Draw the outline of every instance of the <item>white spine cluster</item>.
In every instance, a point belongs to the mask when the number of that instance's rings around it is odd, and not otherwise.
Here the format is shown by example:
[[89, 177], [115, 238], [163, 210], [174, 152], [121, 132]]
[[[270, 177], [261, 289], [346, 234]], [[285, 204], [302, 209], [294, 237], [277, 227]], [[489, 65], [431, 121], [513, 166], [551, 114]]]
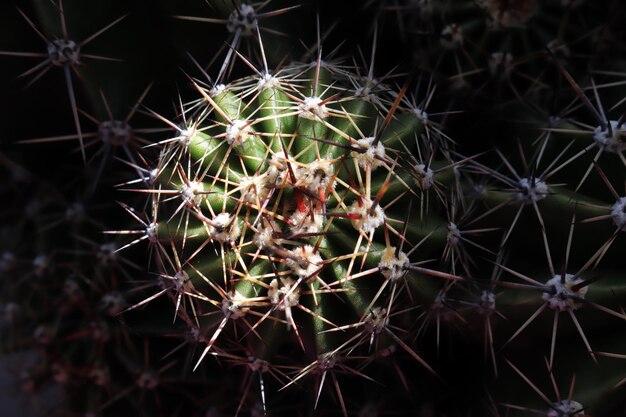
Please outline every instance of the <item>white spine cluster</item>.
[[369, 102], [374, 102], [378, 99], [377, 94], [377, 90], [380, 85], [380, 81], [374, 78], [363, 78], [363, 84], [355, 88], [355, 92], [354, 93], [355, 97], [360, 97]]
[[518, 183], [518, 189], [520, 190], [516, 195], [517, 200], [522, 202], [525, 204], [531, 204], [542, 200], [548, 196], [549, 192], [548, 185], [541, 179], [536, 177], [534, 178], [521, 178]]
[[252, 205], [257, 204], [261, 204], [269, 196], [268, 180], [268, 176], [264, 174], [241, 178], [239, 185], [242, 201]]
[[126, 306], [126, 301], [121, 293], [115, 291], [107, 293], [101, 298], [100, 305], [102, 309], [110, 316], [115, 316], [119, 314], [123, 311]]
[[150, 243], [154, 244], [158, 243], [158, 230], [159, 226], [157, 222], [152, 222], [147, 226], [145, 230], [145, 234], [147, 238]]
[[421, 163], [413, 166], [414, 176], [415, 181], [417, 185], [420, 189], [424, 191], [430, 189], [434, 184], [434, 171], [430, 167], [426, 167], [426, 165]]
[[324, 159], [320, 159], [298, 167], [295, 173], [297, 180], [295, 186], [306, 188], [312, 192], [316, 192], [328, 188], [329, 182], [333, 175], [333, 162], [330, 160]]
[[561, 275], [556, 275], [545, 284], [553, 291], [543, 293], [542, 298], [548, 305], [552, 309], [557, 309], [561, 311], [574, 310], [578, 309], [582, 304], [581, 300], [585, 298], [588, 290], [588, 286], [583, 286], [577, 289], [572, 288], [584, 281], [580, 278], [577, 278], [573, 275], [569, 274], [565, 274], [563, 281]]
[[174, 280], [175, 286], [177, 291], [189, 291], [194, 288], [193, 283], [188, 274], [183, 270], [179, 270], [174, 276]]
[[561, 400], [553, 404], [551, 409], [547, 412], [546, 417], [585, 417], [584, 408], [580, 402], [568, 399], [564, 399], [566, 400]]
[[320, 233], [324, 223], [324, 217], [321, 213], [297, 211], [289, 218], [290, 229], [292, 233], [297, 234]]
[[260, 77], [259, 78], [257, 84], [257, 90], [262, 91], [269, 88], [276, 88], [280, 86], [280, 82], [278, 78], [269, 73], [265, 73]]
[[599, 126], [594, 129], [593, 134], [593, 138], [599, 148], [612, 153], [620, 153], [626, 151], [626, 123], [620, 123], [616, 120], [610, 120], [609, 123], [611, 128]]
[[237, 220], [235, 216], [228, 213], [220, 213], [213, 218], [208, 229], [209, 235], [212, 239], [221, 243], [232, 242], [236, 240], [240, 235], [241, 231]]
[[298, 105], [299, 111], [299, 115], [300, 117], [312, 120], [324, 119], [329, 115], [329, 111], [321, 98], [314, 96], [312, 97], [307, 97]]
[[211, 97], [215, 97], [221, 94], [226, 91], [226, 85], [222, 84], [216, 84], [216, 85], [212, 87], [209, 91], [210, 98]]
[[199, 206], [201, 202], [203, 197], [204, 187], [203, 183], [198, 181], [191, 181], [191, 182], [183, 184], [180, 189], [180, 193], [183, 200], [188, 207]]
[[250, 308], [245, 304], [248, 304], [248, 299], [239, 292], [235, 290], [222, 300], [222, 311], [225, 316], [230, 314], [230, 318], [235, 320], [244, 316], [248, 312]]
[[119, 258], [117, 251], [117, 246], [113, 243], [105, 243], [100, 245], [97, 252], [96, 256], [101, 265], [108, 266], [113, 265], [118, 262]]
[[396, 256], [396, 247], [387, 247], [383, 252], [378, 266], [380, 271], [385, 278], [392, 281], [396, 281], [404, 276], [405, 273], [410, 262], [408, 256], [400, 250]]
[[379, 203], [372, 212], [373, 201], [368, 198], [362, 197], [360, 201], [355, 201], [350, 208], [349, 214], [352, 216], [352, 223], [356, 230], [360, 230], [368, 234], [372, 232], [386, 221], [384, 211]]
[[98, 137], [104, 144], [114, 146], [119, 146], [130, 143], [133, 135], [132, 127], [124, 121], [117, 120], [109, 121], [108, 120], [101, 123], [98, 128]]
[[388, 324], [389, 320], [389, 317], [385, 308], [375, 307], [367, 315], [364, 320], [366, 329], [368, 333], [376, 334], [380, 334], [385, 328]]
[[260, 249], [272, 247], [278, 243], [274, 237], [274, 233], [279, 230], [277, 225], [273, 224], [265, 224], [259, 227], [253, 238], [253, 243]]
[[478, 302], [478, 308], [480, 313], [487, 315], [491, 315], [496, 309], [496, 298], [495, 294], [491, 291], [483, 290], [480, 295]]
[[53, 65], [57, 66], [61, 66], [66, 64], [71, 65], [76, 65], [80, 64], [80, 46], [75, 42], [71, 40], [62, 39], [58, 39], [48, 43], [47, 48], [48, 58]]
[[309, 245], [305, 245], [292, 250], [295, 259], [289, 258], [286, 260], [287, 264], [293, 271], [296, 276], [301, 279], [306, 280], [313, 278], [316, 273], [320, 270], [323, 264], [321, 256], [315, 252], [313, 247]]
[[256, 31], [258, 24], [257, 15], [253, 6], [246, 4], [242, 4], [232, 12], [229, 17], [226, 25], [229, 32], [234, 33], [241, 30], [241, 35], [246, 36], [252, 36]]
[[623, 231], [626, 231], [626, 197], [622, 197], [611, 207], [611, 216], [613, 220], [617, 227]]
[[288, 165], [290, 163], [289, 158], [284, 152], [278, 152], [273, 154], [269, 162], [269, 166], [266, 172], [268, 176], [269, 182], [274, 185], [279, 187], [283, 184], [285, 184], [285, 179], [289, 168]]
[[419, 107], [414, 107], [411, 111], [422, 123], [426, 125], [428, 123], [429, 119], [428, 113], [424, 110]]
[[233, 120], [226, 128], [225, 138], [228, 144], [234, 146], [239, 146], [243, 144], [248, 140], [251, 135], [251, 130], [249, 122], [244, 120]]
[[360, 167], [364, 169], [374, 169], [384, 164], [385, 152], [385, 148], [382, 142], [378, 141], [375, 145], [375, 137], [368, 137], [357, 140], [355, 145], [362, 151], [360, 152], [354, 151], [350, 154], [357, 162]]
[[444, 49], [452, 50], [457, 49], [463, 46], [463, 40], [464, 42], [463, 34], [461, 29], [458, 25], [453, 23], [445, 26], [441, 33], [440, 43]]
[[49, 257], [45, 255], [38, 255], [33, 259], [32, 263], [33, 271], [37, 277], [42, 277], [47, 270], [50, 266], [51, 261]]
[[185, 149], [193, 140], [197, 136], [198, 132], [197, 128], [193, 125], [190, 127], [184, 128], [179, 131], [179, 136], [177, 136], [178, 143]]
[[446, 237], [447, 241], [450, 245], [455, 246], [459, 244], [461, 239], [461, 233], [457, 225], [453, 222], [449, 222], [447, 226], [448, 232]]
[[278, 279], [273, 279], [270, 283], [270, 288], [268, 291], [268, 296], [272, 304], [277, 307], [280, 311], [284, 311], [288, 309], [296, 306], [299, 304], [300, 294], [300, 290], [298, 287], [294, 288], [295, 281], [290, 278], [281, 278], [279, 283]]

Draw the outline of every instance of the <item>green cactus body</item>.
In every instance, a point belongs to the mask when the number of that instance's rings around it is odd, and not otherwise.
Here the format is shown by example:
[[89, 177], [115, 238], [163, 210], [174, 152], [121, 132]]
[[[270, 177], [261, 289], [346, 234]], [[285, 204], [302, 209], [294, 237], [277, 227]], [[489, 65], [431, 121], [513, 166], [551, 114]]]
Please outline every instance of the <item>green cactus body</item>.
[[[228, 88], [216, 96], [199, 89], [207, 103], [195, 112], [201, 131], [189, 140], [188, 152], [177, 154], [176, 143], [163, 150], [158, 185], [148, 191], [159, 195], [157, 210], [163, 224], [159, 224], [160, 239], [174, 242], [192, 284], [175, 289], [187, 296], [192, 307], [218, 317], [187, 324], [200, 327], [208, 341], [204, 354], [232, 335], [231, 322], [253, 339], [263, 333], [263, 343], [275, 337], [284, 337], [285, 325], [292, 342], [298, 341], [304, 351], [326, 354], [336, 349], [356, 348], [356, 339], [338, 333], [351, 319], [361, 327], [373, 307], [387, 304], [389, 289], [409, 272], [410, 261], [399, 247], [409, 247], [441, 224], [434, 221], [425, 227], [416, 215], [405, 216], [405, 200], [417, 200], [411, 171], [402, 167], [405, 152], [425, 128], [418, 122], [407, 128], [405, 118], [394, 120], [382, 129], [383, 121], [376, 106], [341, 89], [337, 74], [316, 67], [306, 71], [285, 69], [281, 83], [267, 87], [257, 77], [232, 84], [250, 86], [232, 93]], [[300, 334], [310, 320], [317, 335]], [[253, 315], [261, 317], [255, 324], [247, 318]]]
[[[32, 7], [12, 11], [18, 21], [39, 31], [49, 50], [36, 52], [18, 45], [0, 46], [0, 56], [44, 59], [23, 74], [45, 83], [47, 68], [59, 67], [60, 92], [69, 94], [73, 117], [58, 117], [56, 100], [47, 120], [28, 106], [28, 116], [8, 112], [7, 132], [21, 143], [0, 142], [0, 198], [8, 202], [0, 211], [0, 346], [3, 352], [24, 352], [28, 359], [12, 365], [21, 391], [35, 397], [51, 386], [58, 392], [60, 416], [137, 416], [313, 415], [520, 416], [531, 412], [551, 417], [614, 416], [623, 405], [625, 293], [622, 258], [626, 225], [623, 58], [605, 60], [620, 50], [618, 0], [606, 6], [588, 1], [459, 1], [314, 2], [320, 11], [319, 28], [299, 43], [315, 43], [298, 63], [286, 51], [299, 42], [306, 3], [211, 1], [215, 9], [164, 1], [151, 8], [124, 1], [99, 4], [91, 18], [79, 19], [87, 6], [74, 0], [33, 0]], [[350, 48], [346, 59], [337, 58], [327, 14], [340, 21], [335, 29]], [[82, 166], [78, 152], [62, 157], [47, 151], [65, 140], [75, 147], [77, 138], [86, 157]], [[144, 29], [156, 36], [139, 52], [127, 38]], [[412, 58], [433, 73], [394, 67], [399, 60]], [[369, 54], [352, 45], [371, 32], [374, 41]], [[124, 61], [98, 64], [92, 50]], [[188, 54], [174, 50], [179, 35]], [[181, 90], [164, 93], [162, 81]], [[373, 9], [394, 11], [374, 16], [367, 15]], [[44, 152], [30, 151], [26, 143], [41, 146]], [[153, 117], [148, 128], [139, 117]], [[221, 30], [226, 42], [214, 42]], [[98, 126], [89, 132], [86, 118]], [[28, 134], [46, 126], [46, 134]]]

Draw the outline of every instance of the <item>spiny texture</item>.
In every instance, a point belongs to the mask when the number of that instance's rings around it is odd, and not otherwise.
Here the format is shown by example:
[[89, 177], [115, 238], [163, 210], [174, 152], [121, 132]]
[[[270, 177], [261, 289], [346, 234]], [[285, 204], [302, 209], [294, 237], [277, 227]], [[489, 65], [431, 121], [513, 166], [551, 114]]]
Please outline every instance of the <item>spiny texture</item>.
[[[447, 161], [451, 154], [438, 147], [449, 140], [418, 107], [410, 107], [404, 94], [379, 83], [374, 87], [350, 68], [322, 65], [321, 56], [311, 64], [297, 64], [282, 68], [276, 76], [266, 72], [229, 83], [219, 89], [196, 86], [202, 99], [192, 102], [181, 116], [184, 123], [176, 137], [166, 140], [157, 163], [158, 175], [148, 187], [133, 190], [151, 194], [150, 220], [144, 234], [152, 244], [153, 262], [159, 269], [161, 290], [130, 307], [137, 308], [165, 293], [176, 302], [175, 312], [203, 342], [197, 368], [207, 355], [230, 358], [233, 345], [247, 346], [253, 359], [265, 363], [262, 373], [298, 366], [303, 367], [293, 376], [278, 370], [273, 376], [289, 385], [314, 375], [319, 387], [315, 400], [317, 405], [326, 376], [334, 381], [341, 408], [347, 412], [335, 374], [342, 373], [361, 375], [359, 369], [395, 345], [434, 374], [434, 370], [407, 344], [402, 323], [414, 308], [411, 286], [429, 286], [429, 280], [460, 281], [462, 277], [421, 266], [421, 261], [446, 243], [445, 223], [434, 215], [423, 221], [430, 207], [440, 206], [444, 197], [440, 181], [455, 182], [454, 168], [464, 163]], [[278, 357], [291, 345], [297, 348], [288, 360]], [[420, 158], [423, 147], [428, 158]]]
[[594, 65], [610, 57], [615, 48], [621, 48], [614, 42], [621, 37], [619, 20], [622, 13], [619, 2], [611, 1], [601, 4], [588, 1], [550, 0], [453, 0], [444, 2], [428, 0], [386, 0], [372, 3], [370, 7], [377, 7], [386, 20], [401, 27], [399, 40], [406, 43], [415, 67], [430, 70], [448, 78], [451, 82], [446, 87], [464, 95], [482, 97], [487, 103], [498, 104], [491, 95], [502, 97], [523, 96], [528, 89], [549, 88], [559, 84], [558, 73], [545, 56], [575, 64], [569, 69], [579, 76], [584, 76], [588, 64]]
[[[160, 3], [146, 19], [157, 17], [161, 42], [152, 57], [146, 43], [119, 62], [109, 62], [147, 22], [123, 7], [80, 31], [81, 2], [44, 2], [12, 12], [48, 49], [0, 48], [1, 55], [41, 59], [23, 73], [40, 83], [57, 69], [60, 77], [55, 106], [66, 110], [66, 124], [26, 123], [15, 135], [23, 141], [0, 152], [1, 199], [14, 202], [0, 210], [4, 223], [0, 232], [1, 348], [25, 359], [11, 366], [20, 390], [37, 399], [50, 386], [62, 397], [48, 413], [72, 416], [380, 415], [507, 416], [534, 414], [552, 417], [614, 416], [624, 404], [624, 279], [620, 261], [626, 230], [623, 59], [605, 60], [607, 45], [615, 45], [614, 22], [620, 17], [588, 2], [557, 3], [528, 1], [383, 2], [375, 23], [368, 12], [380, 4], [332, 5], [333, 15], [347, 12], [337, 29], [322, 11], [317, 27], [305, 5], [275, 2], [248, 4], [213, 1], [215, 9]], [[178, 91], [164, 94], [163, 82], [136, 75], [177, 62]], [[430, 72], [393, 70], [398, 60], [416, 55]], [[195, 54], [179, 62], [161, 46], [178, 43]], [[360, 47], [333, 48], [336, 34], [359, 38]], [[75, 152], [56, 157], [38, 150], [61, 150], [63, 141]], [[312, 47], [293, 55], [301, 31]], [[404, 25], [389, 25], [389, 11], [402, 12]], [[399, 56], [396, 52], [399, 37], [414, 37]], [[90, 70], [102, 71], [104, 83], [97, 83]], [[25, 137], [33, 126], [44, 130]]]

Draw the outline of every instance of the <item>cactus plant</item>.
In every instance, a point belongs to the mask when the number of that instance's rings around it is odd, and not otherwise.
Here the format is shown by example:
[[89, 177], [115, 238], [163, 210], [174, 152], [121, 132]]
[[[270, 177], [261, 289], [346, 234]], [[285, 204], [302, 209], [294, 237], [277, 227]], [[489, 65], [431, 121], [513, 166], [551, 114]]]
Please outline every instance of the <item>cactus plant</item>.
[[[231, 3], [215, 0], [210, 7], [161, 2], [149, 9], [156, 22], [168, 22], [162, 34], [195, 55], [180, 53], [179, 90], [170, 95], [147, 63], [162, 63], [175, 55], [159, 51], [142, 65], [133, 59], [85, 68], [67, 127], [58, 120], [14, 131], [0, 149], [1, 195], [14, 202], [2, 209], [0, 261], [3, 351], [29, 351], [32, 363], [14, 367], [24, 392], [35, 396], [49, 386], [58, 387], [61, 399], [52, 413], [63, 415], [421, 415], [485, 415], [610, 416], [623, 406], [623, 275], [619, 262], [624, 243], [623, 83], [619, 60], [606, 64], [605, 47], [615, 40], [614, 16], [588, 2], [562, 6], [540, 2], [401, 2], [376, 3], [329, 5], [322, 2]], [[73, 17], [81, 11], [79, 3], [32, 0], [9, 12], [46, 35], [62, 20], [81, 38]], [[474, 60], [489, 55], [501, 59], [492, 72], [511, 62], [511, 73], [494, 83], [481, 80], [469, 96], [454, 88], [456, 56]], [[439, 62], [428, 71], [394, 70], [398, 56], [386, 42], [413, 36], [405, 24], [416, 24], [421, 32], [443, 33], [442, 41], [404, 44], [406, 58], [419, 49]], [[111, 3], [103, 53], [126, 51], [119, 42], [129, 28], [150, 26], [129, 6]], [[391, 27], [387, 9], [400, 10], [415, 21]], [[63, 149], [65, 139], [75, 152], [48, 158], [37, 151]], [[547, 42], [555, 37], [573, 55], [559, 56]], [[578, 39], [570, 29], [579, 18], [588, 35]], [[31, 48], [1, 44], [6, 55]], [[332, 32], [328, 13], [345, 18]], [[350, 48], [332, 49], [337, 32]], [[419, 19], [403, 6], [419, 3]], [[547, 391], [545, 366], [555, 393]], [[97, 132], [89, 130], [85, 118], [97, 124]], [[318, 22], [305, 14], [318, 8]], [[490, 19], [499, 25], [489, 31], [484, 24]], [[554, 11], [566, 8], [567, 18]]]

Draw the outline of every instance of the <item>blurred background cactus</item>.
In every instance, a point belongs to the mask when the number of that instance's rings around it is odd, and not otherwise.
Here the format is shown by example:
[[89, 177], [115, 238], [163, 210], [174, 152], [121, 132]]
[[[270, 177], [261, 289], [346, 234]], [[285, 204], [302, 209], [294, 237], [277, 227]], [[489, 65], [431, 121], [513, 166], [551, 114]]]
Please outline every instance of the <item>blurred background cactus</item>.
[[626, 245], [626, 143], [623, 3], [580, 1], [270, 1], [254, 3], [220, 0], [186, 2], [18, 0], [0, 4], [1, 111], [0, 196], [6, 203], [0, 211], [0, 344], [10, 380], [3, 395], [18, 394], [33, 405], [32, 415], [86, 416], [377, 415], [454, 416], [617, 416], [626, 413], [623, 384], [626, 379], [624, 252]]

